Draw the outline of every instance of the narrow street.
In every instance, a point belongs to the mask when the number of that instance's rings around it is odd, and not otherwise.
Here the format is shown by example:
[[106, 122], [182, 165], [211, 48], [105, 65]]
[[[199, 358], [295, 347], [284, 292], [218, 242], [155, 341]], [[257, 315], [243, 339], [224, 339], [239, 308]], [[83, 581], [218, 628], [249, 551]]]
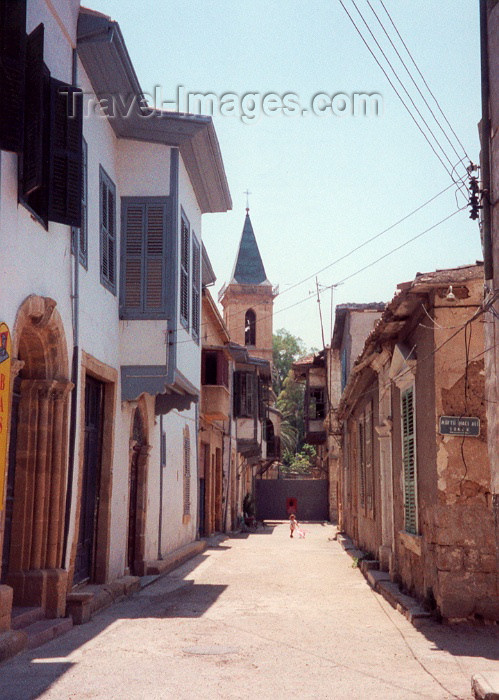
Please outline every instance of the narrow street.
[[139, 594], [100, 613], [92, 621], [35, 650], [23, 653], [0, 666], [0, 699], [9, 700], [36, 698], [84, 699], [223, 698], [375, 698], [471, 698], [470, 676], [494, 667], [499, 653], [498, 627], [465, 625], [452, 627], [427, 622], [420, 632], [369, 588], [360, 571], [334, 539], [335, 528], [328, 524], [307, 524], [307, 538], [290, 540], [288, 524], [272, 524], [251, 534], [228, 539], [143, 589]]

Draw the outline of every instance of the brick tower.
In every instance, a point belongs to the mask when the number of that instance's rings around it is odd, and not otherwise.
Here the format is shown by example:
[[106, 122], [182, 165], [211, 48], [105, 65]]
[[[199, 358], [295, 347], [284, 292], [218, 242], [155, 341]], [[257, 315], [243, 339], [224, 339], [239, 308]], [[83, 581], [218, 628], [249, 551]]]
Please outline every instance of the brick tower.
[[247, 207], [245, 220], [236, 260], [230, 282], [221, 289], [219, 300], [223, 307], [223, 315], [232, 341], [247, 347], [250, 354], [272, 362], [273, 330], [273, 301], [276, 295], [271, 283], [267, 278], [254, 233]]

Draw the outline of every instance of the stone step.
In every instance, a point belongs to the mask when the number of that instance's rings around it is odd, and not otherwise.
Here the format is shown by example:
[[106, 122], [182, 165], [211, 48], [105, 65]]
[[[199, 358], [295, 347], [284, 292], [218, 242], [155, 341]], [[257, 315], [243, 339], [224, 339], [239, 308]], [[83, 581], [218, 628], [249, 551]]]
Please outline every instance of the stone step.
[[31, 649], [39, 646], [65, 633], [71, 629], [73, 625], [73, 621], [71, 617], [66, 618], [44, 619], [34, 623], [23, 629], [28, 638], [27, 647]]
[[11, 624], [11, 629], [15, 630], [22, 629], [44, 618], [44, 610], [40, 607], [12, 607]]

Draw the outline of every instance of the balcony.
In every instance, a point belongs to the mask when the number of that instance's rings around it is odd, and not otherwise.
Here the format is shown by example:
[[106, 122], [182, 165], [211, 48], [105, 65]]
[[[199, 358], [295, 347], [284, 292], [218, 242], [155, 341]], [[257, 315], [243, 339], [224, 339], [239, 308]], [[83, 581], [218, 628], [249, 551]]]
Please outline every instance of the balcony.
[[230, 412], [230, 392], [224, 385], [209, 385], [203, 384], [201, 391], [201, 413], [204, 418], [210, 420], [225, 420], [229, 418]]

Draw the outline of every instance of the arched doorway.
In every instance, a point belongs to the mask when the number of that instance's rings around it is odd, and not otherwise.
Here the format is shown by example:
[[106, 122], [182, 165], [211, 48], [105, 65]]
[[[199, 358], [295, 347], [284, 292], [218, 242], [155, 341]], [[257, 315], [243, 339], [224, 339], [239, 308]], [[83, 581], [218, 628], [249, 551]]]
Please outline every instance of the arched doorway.
[[126, 557], [126, 565], [131, 575], [145, 575], [145, 527], [148, 455], [150, 448], [148, 444], [146, 427], [147, 413], [145, 407], [140, 402], [133, 414], [132, 433], [130, 449], [129, 488], [128, 526]]
[[72, 385], [68, 378], [67, 347], [63, 325], [54, 300], [45, 297], [29, 296], [19, 309], [13, 335], [13, 354], [21, 368], [15, 385], [18, 396], [13, 404], [17, 409], [12, 415], [11, 442], [9, 452], [10, 481], [13, 486], [12, 514], [10, 523], [7, 582], [14, 590], [14, 605], [41, 605], [51, 617], [64, 614], [66, 572], [62, 568], [68, 437], [68, 405]]

